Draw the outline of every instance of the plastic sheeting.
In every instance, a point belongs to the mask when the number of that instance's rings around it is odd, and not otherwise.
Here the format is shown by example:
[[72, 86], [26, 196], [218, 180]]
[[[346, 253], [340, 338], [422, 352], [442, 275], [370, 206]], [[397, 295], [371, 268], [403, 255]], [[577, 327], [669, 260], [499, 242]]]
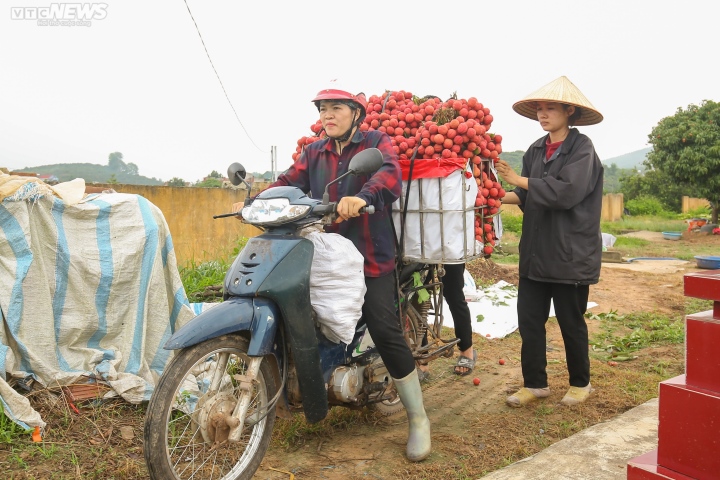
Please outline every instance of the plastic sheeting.
[[178, 271], [171, 238], [165, 219], [158, 208], [141, 196], [115, 193], [97, 195], [68, 203], [43, 186], [35, 183], [16, 182], [18, 186], [0, 205], [0, 311], [3, 325], [0, 331], [0, 395], [6, 415], [23, 427], [44, 426], [44, 422], [23, 396], [10, 386], [11, 378], [26, 383], [31, 379], [47, 388], [86, 382], [89, 376], [113, 388], [106, 396], [120, 396], [132, 404], [148, 400], [159, 376], [173, 352], [161, 348], [173, 331], [195, 315], [188, 302]]

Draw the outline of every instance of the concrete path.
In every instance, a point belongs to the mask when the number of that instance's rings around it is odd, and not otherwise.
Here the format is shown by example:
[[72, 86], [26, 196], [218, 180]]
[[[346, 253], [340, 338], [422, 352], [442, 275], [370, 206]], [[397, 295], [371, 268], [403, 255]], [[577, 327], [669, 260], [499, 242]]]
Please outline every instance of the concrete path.
[[483, 476], [483, 480], [627, 480], [627, 461], [657, 448], [658, 412], [658, 397], [636, 407], [613, 419], [588, 428], [554, 444], [535, 455], [519, 461], [502, 469]]

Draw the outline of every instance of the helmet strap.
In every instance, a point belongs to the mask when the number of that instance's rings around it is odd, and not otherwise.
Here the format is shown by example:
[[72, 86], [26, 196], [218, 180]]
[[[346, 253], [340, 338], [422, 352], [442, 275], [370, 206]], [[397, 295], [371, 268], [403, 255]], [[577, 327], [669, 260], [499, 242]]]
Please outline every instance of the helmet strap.
[[[342, 135], [338, 137], [332, 137], [328, 135], [329, 138], [331, 138], [337, 142], [341, 143], [345, 143], [350, 139], [359, 123], [360, 115], [355, 117], [349, 129]], [[355, 113], [360, 111], [356, 108], [352, 108], [353, 116], [355, 116]]]

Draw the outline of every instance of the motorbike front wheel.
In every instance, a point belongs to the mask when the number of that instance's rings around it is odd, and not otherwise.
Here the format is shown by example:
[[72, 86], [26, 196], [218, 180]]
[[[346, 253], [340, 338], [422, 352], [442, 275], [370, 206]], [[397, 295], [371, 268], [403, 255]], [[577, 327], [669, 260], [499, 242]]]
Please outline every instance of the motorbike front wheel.
[[226, 480], [251, 479], [261, 462], [269, 445], [275, 418], [275, 406], [265, 413], [265, 409], [275, 392], [274, 378], [269, 363], [263, 360], [249, 391], [250, 401], [239, 442], [228, 441], [230, 417], [242, 394], [242, 388], [250, 359], [247, 355], [248, 341], [240, 336], [226, 335], [184, 349], [178, 352], [168, 364], [153, 393], [148, 406], [144, 429], [144, 454], [151, 479], [211, 479]]

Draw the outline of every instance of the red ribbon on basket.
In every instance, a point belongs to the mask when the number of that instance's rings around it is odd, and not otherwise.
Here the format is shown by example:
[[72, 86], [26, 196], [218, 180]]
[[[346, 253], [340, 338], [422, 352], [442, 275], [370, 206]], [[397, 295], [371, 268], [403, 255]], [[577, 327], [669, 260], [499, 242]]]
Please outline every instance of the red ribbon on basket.
[[[429, 159], [414, 159], [413, 179], [426, 178], [444, 178], [455, 171], [464, 169], [467, 163], [467, 159], [463, 158], [433, 158]], [[402, 181], [408, 181], [411, 160], [407, 159], [398, 159], [402, 173]]]

